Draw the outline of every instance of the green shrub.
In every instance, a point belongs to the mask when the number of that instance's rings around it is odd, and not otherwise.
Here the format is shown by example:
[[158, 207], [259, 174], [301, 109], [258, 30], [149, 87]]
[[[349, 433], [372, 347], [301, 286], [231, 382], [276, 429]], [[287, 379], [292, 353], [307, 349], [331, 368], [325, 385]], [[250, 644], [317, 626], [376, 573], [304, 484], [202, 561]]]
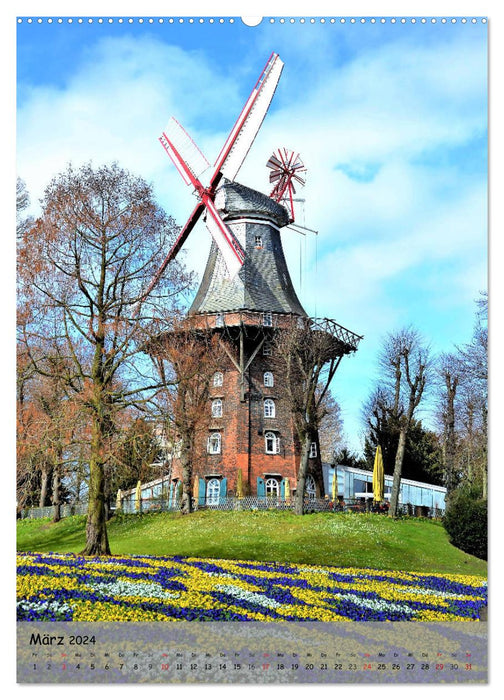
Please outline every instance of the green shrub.
[[487, 501], [481, 498], [480, 490], [474, 487], [461, 486], [453, 493], [448, 502], [445, 515], [443, 519], [443, 524], [450, 538], [450, 542], [456, 547], [467, 553], [487, 561]]

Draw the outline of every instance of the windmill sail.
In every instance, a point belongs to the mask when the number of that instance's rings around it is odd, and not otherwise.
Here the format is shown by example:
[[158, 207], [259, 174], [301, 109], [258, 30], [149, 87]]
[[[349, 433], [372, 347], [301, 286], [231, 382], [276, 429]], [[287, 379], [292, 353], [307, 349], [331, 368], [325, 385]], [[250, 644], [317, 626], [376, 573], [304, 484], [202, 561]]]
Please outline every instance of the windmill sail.
[[159, 139], [165, 149], [179, 171], [187, 185], [194, 185], [199, 176], [211, 165], [196, 144], [186, 131], [175, 118], [171, 117], [162, 135]]
[[244, 263], [245, 254], [241, 246], [229, 228], [224, 222], [220, 216], [212, 200], [208, 199], [205, 203], [207, 210], [207, 214], [205, 223], [220, 251], [224, 259], [229, 275], [232, 280], [239, 271]]
[[243, 109], [215, 163], [216, 174], [220, 173], [230, 180], [234, 180], [252, 144], [263, 121], [276, 89], [284, 64], [277, 54], [272, 54], [265, 69], [261, 75]]

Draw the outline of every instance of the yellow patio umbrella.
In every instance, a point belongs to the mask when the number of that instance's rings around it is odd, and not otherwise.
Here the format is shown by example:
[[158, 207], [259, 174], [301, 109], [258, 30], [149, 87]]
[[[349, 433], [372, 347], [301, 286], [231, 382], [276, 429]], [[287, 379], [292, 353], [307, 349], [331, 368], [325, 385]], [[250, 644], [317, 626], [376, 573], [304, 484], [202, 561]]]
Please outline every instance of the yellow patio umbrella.
[[199, 493], [199, 477], [196, 475], [194, 479], [193, 488], [193, 497], [196, 499], [198, 499]]
[[375, 502], [382, 502], [384, 495], [384, 473], [383, 460], [381, 447], [379, 444], [376, 450], [373, 473], [373, 496]]
[[285, 489], [284, 493], [285, 497], [285, 500], [288, 500], [290, 497], [290, 487], [289, 478], [285, 478], [285, 484], [284, 482]]
[[121, 510], [122, 506], [122, 493], [120, 488], [117, 493], [116, 500], [116, 510]]
[[337, 498], [337, 469], [335, 466], [334, 469], [331, 496], [333, 504], [336, 500]]
[[141, 481], [139, 480], [136, 487], [135, 498], [135, 509], [138, 511], [142, 510], [141, 509]]

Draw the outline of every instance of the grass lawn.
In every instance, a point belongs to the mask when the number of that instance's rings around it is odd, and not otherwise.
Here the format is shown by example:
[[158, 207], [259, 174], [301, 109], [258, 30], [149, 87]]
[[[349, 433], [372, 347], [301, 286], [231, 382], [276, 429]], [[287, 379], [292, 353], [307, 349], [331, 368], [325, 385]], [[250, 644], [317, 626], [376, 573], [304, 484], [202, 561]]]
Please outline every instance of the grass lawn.
[[[487, 563], [465, 553], [450, 544], [446, 533], [440, 522], [426, 519], [407, 518], [394, 520], [383, 515], [344, 513], [320, 513], [296, 516], [289, 512], [273, 511], [198, 511], [188, 516], [164, 513], [114, 517], [107, 525], [112, 555], [136, 554], [166, 556], [183, 556], [245, 560], [284, 562], [343, 567], [368, 567], [379, 569], [448, 573], [487, 576]], [[80, 552], [85, 544], [85, 516], [67, 517], [55, 525], [48, 519], [17, 521], [17, 551], [48, 552]]]

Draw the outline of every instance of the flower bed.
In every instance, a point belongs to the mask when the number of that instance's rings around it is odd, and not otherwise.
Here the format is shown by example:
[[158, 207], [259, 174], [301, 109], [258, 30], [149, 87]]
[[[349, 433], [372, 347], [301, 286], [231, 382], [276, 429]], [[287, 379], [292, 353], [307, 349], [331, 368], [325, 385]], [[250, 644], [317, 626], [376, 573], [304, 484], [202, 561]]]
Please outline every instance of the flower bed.
[[17, 620], [132, 621], [199, 620], [264, 621], [318, 621], [477, 620], [487, 601], [486, 580], [475, 576], [433, 574], [227, 560], [145, 556], [85, 557], [68, 554], [25, 553], [18, 555], [18, 591]]

